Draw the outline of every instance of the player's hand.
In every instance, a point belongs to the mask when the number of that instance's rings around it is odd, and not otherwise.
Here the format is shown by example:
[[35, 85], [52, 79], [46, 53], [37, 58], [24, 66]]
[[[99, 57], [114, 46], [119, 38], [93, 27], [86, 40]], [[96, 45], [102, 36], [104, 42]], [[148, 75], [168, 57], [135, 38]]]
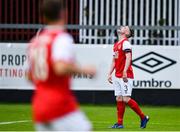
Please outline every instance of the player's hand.
[[32, 77], [29, 70], [27, 70], [27, 74], [25, 74], [26, 79], [31, 82], [32, 82]]
[[93, 77], [95, 76], [97, 72], [95, 67], [93, 66], [85, 66], [83, 69], [83, 73], [86, 74], [88, 74]]
[[126, 71], [123, 71], [123, 76], [122, 77], [124, 82], [127, 83], [128, 82], [127, 75]]
[[108, 75], [108, 82], [112, 84], [113, 83], [112, 80], [112, 75]]

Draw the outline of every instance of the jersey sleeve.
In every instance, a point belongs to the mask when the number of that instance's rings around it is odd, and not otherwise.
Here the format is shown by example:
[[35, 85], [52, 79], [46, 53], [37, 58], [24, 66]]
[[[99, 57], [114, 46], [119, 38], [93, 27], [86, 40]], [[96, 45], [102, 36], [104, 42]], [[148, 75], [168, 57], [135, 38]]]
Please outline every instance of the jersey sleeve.
[[132, 49], [132, 47], [129, 41], [124, 41], [123, 46], [123, 51], [128, 52], [130, 52]]
[[70, 63], [74, 61], [75, 59], [74, 44], [73, 39], [70, 35], [66, 33], [67, 34], [63, 34], [59, 35], [56, 37], [52, 46], [52, 60], [55, 61], [64, 61]]

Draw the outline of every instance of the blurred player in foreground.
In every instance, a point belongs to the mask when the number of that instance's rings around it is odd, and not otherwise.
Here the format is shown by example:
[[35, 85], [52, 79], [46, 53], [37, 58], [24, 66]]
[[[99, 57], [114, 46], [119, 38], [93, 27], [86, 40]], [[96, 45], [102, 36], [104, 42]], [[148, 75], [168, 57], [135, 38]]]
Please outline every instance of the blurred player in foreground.
[[[134, 77], [133, 73], [132, 64], [132, 48], [130, 43], [128, 40], [128, 38], [132, 37], [133, 33], [132, 29], [129, 28], [131, 27], [126, 26], [122, 26], [117, 30], [118, 38], [119, 36], [119, 41], [114, 44], [114, 48], [113, 49], [114, 53], [112, 63], [109, 74], [108, 75], [108, 79], [109, 83], [112, 83], [115, 91], [115, 93], [117, 104], [117, 110], [118, 122], [111, 127], [114, 128], [123, 128], [123, 118], [125, 110], [125, 106], [126, 104], [140, 116], [141, 122], [140, 126], [141, 128], [145, 128], [147, 123], [149, 119], [149, 117], [144, 115], [144, 114], [139, 107], [135, 100], [131, 99], [132, 87], [132, 82]], [[112, 81], [112, 74], [115, 69], [115, 80]]]
[[73, 47], [73, 40], [71, 36], [66, 32], [64, 28], [65, 20], [64, 21], [66, 8], [62, 0], [45, 0], [42, 6], [42, 10], [47, 26], [42, 30], [40, 34], [32, 39], [28, 49], [29, 65], [29, 79], [34, 83], [35, 87], [35, 91], [33, 97], [32, 103], [33, 117], [35, 124], [35, 129], [38, 131], [44, 131], [42, 130], [51, 131], [57, 130], [68, 131], [87, 131], [91, 130], [91, 124], [83, 113], [79, 109], [78, 103], [71, 90], [70, 91], [71, 84], [70, 86], [71, 75], [76, 73], [81, 74], [89, 74], [94, 76], [96, 72], [94, 67], [90, 66], [82, 67], [77, 66], [75, 61]]

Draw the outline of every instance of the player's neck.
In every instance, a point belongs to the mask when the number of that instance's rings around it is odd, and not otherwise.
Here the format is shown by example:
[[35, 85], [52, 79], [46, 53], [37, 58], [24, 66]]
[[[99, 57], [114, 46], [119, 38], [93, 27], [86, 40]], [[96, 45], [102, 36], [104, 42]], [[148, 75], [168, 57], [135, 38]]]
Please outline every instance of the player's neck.
[[55, 22], [50, 22], [48, 23], [48, 27], [57, 28], [64, 29], [64, 21], [57, 21]]
[[124, 36], [120, 36], [119, 38], [119, 42], [127, 38]]

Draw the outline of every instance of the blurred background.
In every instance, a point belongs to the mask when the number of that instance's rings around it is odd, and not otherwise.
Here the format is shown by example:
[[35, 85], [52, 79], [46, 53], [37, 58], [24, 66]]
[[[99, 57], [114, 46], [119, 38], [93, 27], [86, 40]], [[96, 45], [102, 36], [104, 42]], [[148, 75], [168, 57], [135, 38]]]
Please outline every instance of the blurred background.
[[[178, 80], [180, 75], [176, 75], [178, 65], [174, 68], [169, 70], [169, 72], [165, 72], [159, 75], [153, 74], [157, 71], [178, 63], [180, 63], [176, 60], [172, 59], [172, 57], [179, 56], [179, 50], [175, 51], [174, 49], [179, 49], [180, 43], [180, 0], [66, 0], [67, 8], [68, 11], [66, 17], [68, 31], [73, 37], [75, 41], [75, 44], [82, 45], [90, 45], [92, 50], [94, 44], [100, 46], [98, 50], [102, 49], [101, 46], [110, 46], [108, 51], [104, 52], [104, 49], [101, 52], [95, 51], [95, 58], [98, 53], [102, 53], [104, 60], [102, 61], [98, 59], [93, 59], [91, 63], [96, 63], [93, 61], [101, 61], [103, 65], [100, 70], [106, 67], [101, 76], [107, 75], [108, 68], [111, 59], [104, 56], [111, 56], [111, 50], [112, 46], [117, 39], [116, 30], [119, 26], [124, 25], [133, 26], [135, 36], [130, 40], [134, 48], [134, 56], [133, 64], [135, 68], [135, 73], [139, 74], [141, 80], [150, 77], [151, 83], [155, 79], [164, 76], [168, 76], [167, 80], [174, 80], [176, 84], [175, 86], [168, 86], [174, 84], [167, 84], [168, 87], [163, 86], [154, 88], [153, 86], [145, 86], [150, 82], [145, 82], [142, 85], [140, 90], [135, 90], [133, 96], [139, 95], [136, 97], [142, 104], [176, 104], [180, 105], [179, 97], [180, 93]], [[10, 89], [14, 86], [9, 86], [9, 82], [15, 78], [8, 77], [2, 74], [3, 65], [5, 69], [9, 68], [13, 69], [13, 65], [8, 59], [9, 52], [14, 54], [14, 60], [18, 60], [17, 53], [18, 49], [22, 51], [21, 47], [29, 41], [36, 33], [39, 29], [44, 27], [40, 6], [43, 0], [0, 0], [0, 30], [1, 60], [1, 87], [6, 87], [5, 90]], [[83, 91], [79, 92], [81, 101], [86, 103], [86, 101], [93, 103], [99, 102], [99, 98], [104, 98], [96, 95], [99, 89], [94, 88], [89, 91]], [[31, 92], [26, 92], [26, 94], [18, 94], [15, 96], [11, 96], [15, 99], [7, 99], [5, 94], [1, 91], [1, 101], [5, 101], [7, 100], [14, 101], [16, 100], [25, 102], [30, 100]], [[113, 92], [106, 91], [107, 87], [105, 91], [109, 98], [105, 101], [100, 99], [100, 103], [105, 102], [103, 103], [113, 102], [114, 98], [112, 98]], [[91, 60], [90, 56], [85, 56], [80, 54], [79, 57], [83, 60]], [[142, 54], [142, 56], [149, 56], [144, 60], [138, 63], [138, 59]], [[158, 53], [159, 49], [164, 51], [166, 56]], [[90, 98], [84, 97], [84, 92], [90, 94]], [[167, 98], [170, 96], [179, 98], [175, 102], [173, 98]], [[13, 88], [19, 90], [19, 86], [24, 87], [19, 84]], [[153, 96], [153, 98], [149, 99], [146, 94]], [[7, 56], [3, 56], [3, 50], [7, 54]], [[19, 57], [19, 61], [23, 61], [23, 57]], [[87, 83], [84, 87], [89, 85], [88, 82], [81, 82], [83, 83]], [[105, 78], [103, 81], [96, 83], [105, 83]], [[9, 47], [2, 48], [4, 45], [8, 45]], [[15, 49], [15, 51], [7, 51], [11, 49]], [[143, 53], [146, 49], [150, 49], [145, 53]], [[156, 98], [161, 99], [157, 103]], [[19, 80], [16, 80], [16, 82], [23, 83]], [[168, 51], [167, 52], [167, 47], [172, 50]], [[139, 82], [134, 82], [134, 86]], [[137, 85], [135, 89], [140, 89]], [[15, 65], [19, 68], [21, 65]], [[106, 83], [105, 86], [110, 87]], [[29, 96], [22, 97], [27, 94]], [[22, 63], [21, 68], [24, 66]], [[137, 67], [140, 71], [136, 70]], [[15, 93], [10, 90], [9, 92]], [[10, 46], [16, 46], [13, 48]], [[157, 53], [153, 52], [157, 50]], [[143, 66], [139, 66], [140, 63]]]
[[[152, 107], [152, 116], [156, 117], [156, 111], [161, 112], [160, 106], [164, 105], [164, 114], [158, 114], [162, 117], [167, 117], [167, 111], [169, 111], [169, 115], [173, 113], [176, 115], [170, 117], [171, 121], [175, 121], [176, 116], [180, 115], [173, 110], [166, 106], [176, 107], [179, 112], [180, 100], [180, 14], [180, 0], [66, 0], [68, 13], [66, 14], [67, 30], [73, 37], [76, 45], [77, 55], [81, 63], [88, 62], [96, 65], [100, 74], [96, 80], [92, 80], [89, 76], [79, 75], [74, 76], [73, 89], [80, 103], [85, 104], [84, 108], [87, 113], [94, 108], [91, 106], [86, 106], [86, 104], [95, 105], [113, 105], [113, 109], [115, 110], [115, 100], [112, 86], [107, 83], [107, 73], [111, 62], [113, 45], [117, 40], [116, 30], [119, 26], [126, 25], [132, 26], [135, 36], [129, 40], [133, 46], [133, 63], [135, 74], [135, 79], [133, 83], [135, 89], [134, 90], [132, 96], [145, 108], [145, 110], [150, 108], [145, 105]], [[23, 107], [25, 110], [29, 106], [33, 90], [32, 86], [25, 79], [25, 70], [26, 52], [27, 44], [31, 38], [35, 35], [38, 30], [44, 27], [42, 16], [40, 9], [41, 4], [44, 0], [0, 0], [0, 101], [2, 108], [9, 104], [15, 103], [17, 104], [26, 103], [29, 105]], [[164, 128], [161, 126], [168, 126], [168, 124], [159, 122], [158, 121], [153, 124], [158, 126], [160, 130], [180, 130], [176, 124], [176, 126], [170, 125], [170, 129]], [[97, 126], [97, 130], [105, 130], [96, 124]], [[6, 130], [7, 126], [1, 129], [0, 125], [0, 130]], [[91, 113], [89, 113], [89, 117], [91, 118]], [[158, 130], [153, 128], [149, 130]], [[12, 108], [19, 107], [19, 105]], [[82, 52], [82, 46], [84, 49]], [[135, 129], [127, 129], [131, 130]]]
[[[179, 39], [180, 35], [178, 26], [180, 26], [180, 4], [179, 0], [110, 0], [66, 0], [68, 8], [67, 7], [68, 13], [66, 17], [67, 22], [69, 31], [73, 36], [75, 40], [75, 43], [84, 44], [112, 44], [116, 40], [115, 33], [116, 26], [125, 25], [133, 26], [135, 31], [135, 36], [132, 40], [132, 44], [137, 45], [171, 45], [175, 46], [180, 45]], [[40, 27], [43, 22], [41, 18], [40, 6], [43, 0], [0, 0], [0, 24], [1, 22], [0, 29], [1, 27], [0, 38], [1, 42], [28, 42]], [[1, 25], [3, 24], [10, 24], [8, 25]]]

